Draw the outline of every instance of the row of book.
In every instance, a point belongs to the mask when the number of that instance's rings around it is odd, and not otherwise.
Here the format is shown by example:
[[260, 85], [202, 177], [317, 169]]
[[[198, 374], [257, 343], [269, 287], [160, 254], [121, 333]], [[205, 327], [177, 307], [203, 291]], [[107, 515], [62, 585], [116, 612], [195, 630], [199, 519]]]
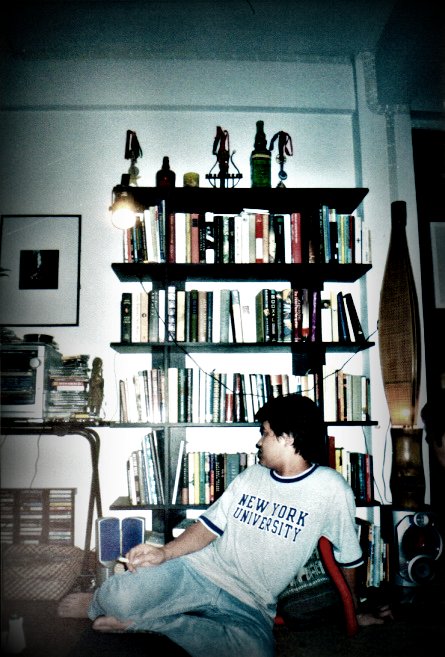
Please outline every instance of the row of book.
[[135, 227], [123, 231], [123, 261], [137, 263], [146, 262], [165, 263], [221, 263], [336, 263], [343, 264], [371, 262], [370, 232], [359, 217], [340, 213], [324, 204], [315, 212], [272, 213], [263, 209], [245, 209], [239, 214], [228, 214], [181, 212], [168, 212], [163, 201], [137, 215]]
[[370, 380], [366, 375], [360, 374], [350, 374], [341, 369], [329, 373], [325, 365], [323, 367], [323, 400], [324, 418], [326, 422], [365, 422], [371, 420]]
[[257, 453], [214, 453], [206, 451], [193, 451], [185, 452], [180, 449], [178, 461], [178, 468], [180, 465], [180, 472], [174, 487], [172, 497], [172, 503], [179, 503], [191, 506], [196, 505], [205, 505], [210, 504], [217, 500], [238, 474], [257, 461]]
[[374, 500], [373, 490], [374, 486], [373, 467], [373, 458], [372, 454], [346, 450], [344, 447], [334, 447], [334, 456], [329, 455], [329, 461], [334, 460], [334, 467], [349, 483], [354, 493], [357, 504], [371, 504]]
[[362, 343], [366, 340], [351, 293], [327, 292], [302, 288], [286, 288], [281, 290], [264, 288], [255, 293], [243, 294], [238, 289], [200, 290], [179, 290], [170, 285], [167, 289], [167, 309], [165, 289], [156, 289], [137, 293], [123, 292], [121, 302], [121, 343], [152, 343], [169, 341], [209, 343], [286, 342], [316, 341], [345, 343], [352, 342]]
[[140, 370], [130, 378], [120, 380], [120, 421], [124, 423], [158, 423], [167, 421], [173, 423], [225, 423], [254, 422], [256, 412], [271, 396], [286, 395], [290, 393], [302, 394], [309, 397], [320, 404], [319, 378], [317, 374], [295, 375], [285, 373], [281, 374], [206, 372], [200, 368], [184, 367], [180, 368], [170, 367], [167, 371], [167, 380], [162, 369]]
[[359, 540], [362, 550], [364, 560], [364, 564], [360, 567], [361, 573], [359, 577], [359, 582], [367, 588], [372, 587], [379, 588], [383, 582], [389, 581], [390, 577], [390, 569], [389, 544], [383, 539], [381, 531], [381, 525], [377, 522], [372, 522], [358, 518], [356, 520]]
[[129, 498], [132, 505], [161, 504], [165, 503], [164, 484], [164, 435], [163, 431], [152, 430], [143, 436], [140, 448], [132, 451], [127, 460], [127, 478]]
[[[214, 453], [206, 451], [185, 451], [185, 441], [181, 441], [179, 450], [171, 500], [171, 504], [198, 505], [207, 505], [216, 500], [242, 470], [257, 461], [256, 453]], [[165, 504], [165, 494], [163, 476], [163, 432], [152, 430], [143, 437], [140, 448], [131, 452], [127, 461], [127, 476], [129, 500], [133, 506]]]

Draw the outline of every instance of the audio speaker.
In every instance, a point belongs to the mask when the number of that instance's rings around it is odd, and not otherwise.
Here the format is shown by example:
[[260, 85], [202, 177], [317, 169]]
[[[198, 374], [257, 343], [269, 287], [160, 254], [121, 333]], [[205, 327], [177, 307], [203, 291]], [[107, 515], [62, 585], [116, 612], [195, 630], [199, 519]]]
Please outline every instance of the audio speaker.
[[438, 527], [435, 514], [429, 511], [399, 510], [392, 510], [392, 521], [394, 545], [393, 552], [393, 579], [395, 584], [401, 586], [415, 587], [430, 583], [435, 579], [438, 569], [438, 561], [443, 549], [443, 539]]
[[96, 520], [96, 545], [97, 559], [101, 564], [106, 565], [117, 560], [121, 553], [121, 534], [119, 518], [113, 517], [104, 517]]
[[144, 518], [138, 517], [127, 517], [122, 520], [121, 527], [121, 554], [124, 555], [133, 547], [144, 542], [145, 526]]

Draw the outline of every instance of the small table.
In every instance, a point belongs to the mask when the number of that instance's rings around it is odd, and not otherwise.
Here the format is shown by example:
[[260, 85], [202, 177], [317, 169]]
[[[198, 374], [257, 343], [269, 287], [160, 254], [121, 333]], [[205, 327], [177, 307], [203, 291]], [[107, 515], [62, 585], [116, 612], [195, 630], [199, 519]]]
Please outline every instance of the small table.
[[85, 546], [82, 570], [82, 574], [88, 575], [89, 554], [91, 547], [91, 541], [93, 522], [94, 508], [96, 508], [98, 518], [102, 518], [102, 507], [98, 466], [100, 450], [100, 439], [98, 434], [93, 427], [77, 422], [46, 422], [42, 423], [28, 422], [11, 418], [2, 418], [1, 434], [6, 435], [10, 434], [17, 435], [54, 435], [58, 436], [75, 435], [84, 436], [90, 444], [91, 454], [92, 472], [85, 540]]

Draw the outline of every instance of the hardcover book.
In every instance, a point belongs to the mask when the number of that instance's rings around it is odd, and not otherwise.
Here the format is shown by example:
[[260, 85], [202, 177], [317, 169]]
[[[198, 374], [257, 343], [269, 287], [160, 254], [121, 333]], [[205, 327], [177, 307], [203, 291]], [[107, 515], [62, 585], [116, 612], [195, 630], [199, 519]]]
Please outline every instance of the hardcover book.
[[121, 299], [121, 342], [126, 343], [131, 343], [132, 339], [132, 293], [128, 292], [123, 292]]

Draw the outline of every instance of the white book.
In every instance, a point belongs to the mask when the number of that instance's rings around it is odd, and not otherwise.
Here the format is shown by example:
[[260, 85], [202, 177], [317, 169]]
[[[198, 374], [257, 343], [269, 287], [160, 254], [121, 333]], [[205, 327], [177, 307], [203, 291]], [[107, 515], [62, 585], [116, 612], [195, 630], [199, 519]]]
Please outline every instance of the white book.
[[139, 293], [132, 293], [132, 320], [131, 329], [132, 337], [131, 339], [134, 344], [134, 342], [138, 343], [140, 342], [141, 322], [141, 315], [140, 317], [141, 309], [141, 301]]
[[339, 342], [338, 315], [338, 311], [337, 294], [335, 291], [331, 291], [330, 295], [331, 299], [331, 303], [332, 325], [332, 342]]
[[176, 260], [177, 263], [186, 263], [186, 213], [182, 212], [175, 212], [175, 238]]
[[206, 423], [207, 421], [206, 415], [207, 401], [207, 381], [208, 375], [202, 370], [200, 370], [199, 381], [199, 416], [198, 423]]
[[214, 264], [215, 260], [215, 233], [214, 212], [205, 212], [205, 262], [208, 264]]
[[168, 375], [168, 421], [171, 423], [178, 423], [178, 369], [174, 367], [169, 367], [167, 375]]
[[331, 296], [329, 292], [321, 290], [320, 294], [321, 316], [321, 337], [323, 342], [333, 342], [332, 319]]
[[178, 490], [179, 486], [179, 482], [181, 473], [183, 456], [185, 445], [185, 440], [181, 440], [180, 442], [178, 456], [176, 469], [173, 489], [172, 496], [172, 504], [176, 504], [177, 500]]
[[174, 342], [176, 338], [176, 287], [173, 285], [169, 285], [167, 289], [167, 311], [165, 333], [165, 338], [170, 342]]
[[323, 366], [323, 402], [324, 406], [323, 413], [325, 422], [336, 422], [338, 418], [337, 415], [337, 401], [336, 378], [335, 373], [330, 373], [325, 364]]
[[176, 295], [176, 342], [185, 342], [185, 328], [186, 306], [186, 294], [185, 290], [177, 290]]
[[249, 216], [246, 212], [242, 212], [240, 216], [241, 224], [241, 263], [249, 263], [250, 238], [249, 229]]
[[166, 291], [164, 288], [160, 288], [159, 291], [158, 317], [158, 326], [159, 342], [165, 342], [166, 334], [166, 326], [165, 307]]
[[221, 306], [221, 294], [219, 289], [215, 289], [213, 292], [213, 307], [212, 330], [212, 343], [220, 343], [221, 328], [220, 324]]
[[148, 326], [149, 308], [148, 304], [149, 300], [149, 296], [147, 292], [143, 291], [139, 294], [140, 298], [140, 342], [148, 342]]
[[235, 215], [234, 218], [234, 263], [243, 263], [243, 215]]
[[249, 343], [256, 343], [256, 316], [255, 297], [251, 290], [241, 289], [240, 294], [241, 318], [243, 338], [243, 341]]
[[198, 368], [192, 368], [192, 389], [191, 393], [192, 397], [192, 422], [199, 423], [200, 407], [200, 401], [199, 397], [200, 389], [200, 376], [201, 370]]

